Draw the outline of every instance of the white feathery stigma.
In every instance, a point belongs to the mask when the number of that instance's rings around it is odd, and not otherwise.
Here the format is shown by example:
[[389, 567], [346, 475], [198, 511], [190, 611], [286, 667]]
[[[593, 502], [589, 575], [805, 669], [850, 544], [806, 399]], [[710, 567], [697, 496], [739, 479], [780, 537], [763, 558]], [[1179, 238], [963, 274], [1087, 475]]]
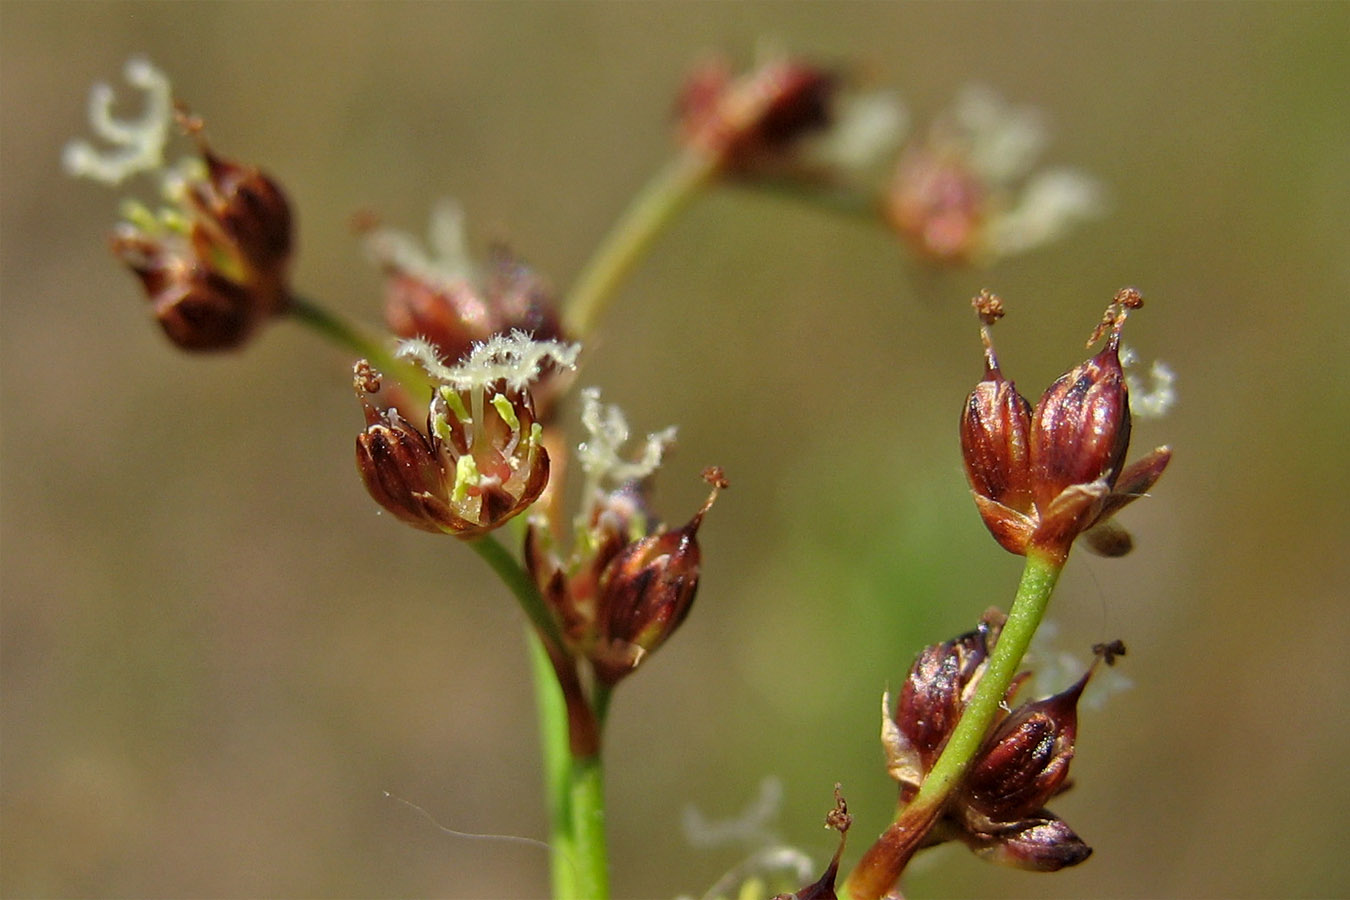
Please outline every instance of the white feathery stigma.
[[977, 84], [967, 86], [957, 98], [952, 115], [958, 133], [955, 137], [965, 142], [972, 167], [988, 180], [997, 184], [1006, 184], [1028, 173], [1049, 140], [1042, 112], [1033, 106], [1015, 107], [1009, 104], [990, 88]]
[[674, 443], [677, 429], [673, 426], [648, 435], [637, 457], [631, 461], [625, 460], [620, 456], [620, 450], [630, 437], [629, 425], [618, 405], [601, 405], [599, 388], [590, 387], [581, 391], [582, 408], [581, 419], [589, 437], [578, 446], [577, 457], [592, 488], [598, 488], [601, 481], [606, 479], [617, 485], [646, 478], [658, 469], [667, 448]]
[[63, 149], [63, 166], [71, 176], [85, 177], [115, 186], [134, 174], [162, 169], [164, 165], [164, 149], [169, 139], [173, 118], [173, 107], [171, 86], [167, 76], [143, 57], [130, 58], [123, 69], [126, 82], [146, 94], [144, 110], [138, 119], [116, 119], [112, 111], [115, 98], [113, 89], [105, 83], [98, 83], [92, 88], [89, 103], [89, 120], [95, 134], [113, 146], [101, 151], [86, 140], [72, 140]]
[[1133, 416], [1143, 419], [1161, 418], [1169, 412], [1176, 402], [1175, 373], [1163, 360], [1155, 360], [1150, 367], [1146, 381], [1135, 370], [1139, 364], [1138, 354], [1131, 347], [1121, 346], [1120, 357], [1129, 395], [1130, 411]]
[[1106, 209], [1105, 192], [1097, 180], [1078, 170], [1059, 168], [1035, 174], [1023, 188], [1015, 205], [994, 217], [989, 224], [988, 244], [994, 253], [1001, 256], [1019, 253], [1056, 241], [1081, 222], [1100, 216]]
[[449, 288], [476, 281], [478, 273], [469, 253], [466, 239], [463, 210], [455, 200], [443, 198], [433, 207], [430, 217], [426, 246], [409, 233], [394, 228], [377, 227], [364, 236], [363, 245], [368, 257], [377, 264], [402, 272], [428, 284]]
[[908, 111], [897, 94], [883, 90], [864, 93], [841, 95], [835, 102], [836, 114], [829, 128], [808, 143], [808, 154], [813, 160], [851, 172], [865, 172], [889, 164], [906, 136], [909, 123]]
[[455, 366], [446, 366], [431, 343], [421, 338], [400, 341], [397, 356], [415, 360], [434, 379], [457, 391], [488, 388], [501, 381], [509, 390], [521, 390], [538, 377], [547, 363], [574, 370], [581, 344], [550, 340], [540, 341], [519, 330], [514, 330], [509, 334], [497, 334], [482, 342], [475, 343], [469, 353]]

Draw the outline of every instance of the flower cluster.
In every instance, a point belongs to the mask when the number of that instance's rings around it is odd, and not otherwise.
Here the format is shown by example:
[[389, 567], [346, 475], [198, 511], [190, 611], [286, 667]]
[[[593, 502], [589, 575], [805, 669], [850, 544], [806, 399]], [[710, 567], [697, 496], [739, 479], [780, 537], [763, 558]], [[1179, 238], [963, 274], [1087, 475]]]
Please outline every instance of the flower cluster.
[[[354, 385], [366, 422], [355, 442], [356, 468], [379, 506], [415, 529], [465, 538], [501, 576], [529, 618], [560, 691], [541, 693], [551, 757], [565, 727], [568, 758], [548, 761], [556, 863], [577, 896], [607, 896], [599, 765], [610, 692], [674, 634], [691, 611], [701, 576], [700, 526], [728, 480], [716, 465], [703, 470], [709, 496], [684, 525], [669, 527], [650, 512], [654, 476], [675, 437], [674, 428], [648, 435], [637, 453], [624, 452], [631, 433], [623, 414], [592, 389], [579, 393], [585, 438], [572, 456], [584, 477], [569, 553], [559, 552], [564, 436], [552, 414], [576, 367], [581, 347], [567, 339], [554, 293], [544, 280], [503, 248], [478, 265], [466, 249], [462, 214], [452, 203], [434, 209], [427, 245], [363, 218], [365, 249], [385, 274], [384, 319], [400, 343], [396, 355], [289, 289], [293, 215], [281, 188], [256, 168], [219, 157], [204, 140], [202, 122], [175, 104], [164, 74], [139, 58], [128, 63], [126, 78], [146, 95], [145, 113], [132, 121], [113, 117], [111, 88], [96, 86], [89, 107], [93, 128], [112, 148], [73, 142], [64, 155], [69, 171], [116, 185], [137, 173], [157, 173], [164, 206], [126, 205], [111, 250], [139, 279], [166, 334], [184, 350], [240, 347], [267, 320], [288, 311], [398, 377], [396, 388], [365, 358], [355, 364]], [[1003, 302], [986, 291], [974, 299], [984, 345], [984, 375], [965, 401], [959, 432], [966, 475], [980, 515], [1000, 546], [1029, 560], [1009, 617], [991, 610], [970, 633], [924, 649], [910, 668], [894, 708], [884, 696], [882, 737], [889, 773], [900, 786], [896, 816], [844, 884], [850, 897], [889, 897], [916, 849], [958, 839], [987, 860], [1050, 872], [1084, 861], [1092, 850], [1045, 805], [1066, 788], [1077, 735], [1077, 705], [1096, 663], [1065, 691], [1010, 708], [1028, 673], [1016, 674], [1071, 548], [1079, 536], [1105, 556], [1127, 553], [1133, 542], [1112, 516], [1154, 485], [1171, 459], [1166, 446], [1126, 465], [1132, 423], [1129, 354], [1120, 343], [1125, 320], [1144, 300], [1128, 287], [1115, 295], [1087, 343], [1106, 346], [1052, 383], [1034, 407], [1002, 373], [990, 336]], [[1101, 208], [1101, 191], [1091, 178], [1066, 170], [1029, 174], [1046, 138], [1038, 116], [973, 88], [927, 133], [901, 152], [906, 111], [889, 95], [849, 95], [838, 72], [772, 53], [740, 77], [719, 60], [693, 73], [677, 102], [684, 151], [641, 197], [569, 294], [567, 330], [583, 335], [619, 277], [683, 200], [719, 178], [797, 188], [889, 224], [924, 262], [939, 265], [977, 264], [1042, 245]], [[783, 899], [832, 900], [850, 817], [838, 788], [827, 824], [841, 834], [838, 848], [821, 878]], [[1153, 390], [1133, 389], [1141, 411], [1158, 414], [1173, 402], [1171, 371], [1156, 363]], [[488, 534], [539, 503], [517, 537], [518, 557]], [[178, 131], [195, 143], [195, 154], [169, 167], [164, 147]], [[1109, 666], [1125, 649], [1116, 642], [1093, 649]], [[878, 180], [859, 188], [869, 168]]]
[[1039, 110], [1011, 106], [988, 88], [972, 84], [925, 133], [905, 142], [909, 118], [903, 103], [889, 92], [847, 90], [848, 82], [839, 72], [780, 54], [768, 54], [739, 78], [722, 59], [703, 64], [690, 75], [678, 101], [677, 113], [683, 144], [716, 161], [720, 172], [733, 178], [794, 185], [833, 207], [883, 219], [922, 263], [942, 267], [985, 264], [1043, 246], [1063, 236], [1079, 222], [1102, 214], [1106, 192], [1092, 176], [1067, 167], [1032, 170], [1049, 137]]
[[1168, 447], [1159, 447], [1129, 466], [1124, 465], [1131, 429], [1129, 394], [1119, 356], [1121, 331], [1129, 311], [1143, 305], [1138, 291], [1127, 287], [1116, 295], [1089, 341], [1089, 346], [1108, 333], [1107, 344], [1098, 354], [1061, 376], [1048, 388], [1034, 408], [1003, 375], [993, 349], [989, 327], [1003, 315], [1002, 301], [986, 291], [972, 301], [981, 319], [985, 353], [985, 375], [967, 399], [961, 418], [960, 435], [966, 472], [977, 507], [987, 527], [1004, 548], [1021, 556], [1033, 551], [1062, 560], [1077, 537], [1086, 532], [1091, 546], [1107, 555], [1120, 555], [1131, 549], [1129, 535], [1109, 521], [1114, 514], [1148, 490], [1161, 475], [1172, 455]]
[[[1020, 868], [1051, 872], [1084, 861], [1092, 850], [1059, 818], [1045, 808], [1046, 803], [1065, 788], [1077, 730], [1077, 703], [1096, 663], [1073, 686], [1053, 696], [1021, 705], [1001, 717], [988, 734], [929, 835], [928, 844], [959, 839], [983, 858]], [[990, 653], [1002, 629], [1002, 614], [987, 613], [976, 629], [957, 638], [925, 648], [911, 667], [892, 716], [888, 697], [884, 699], [882, 737], [891, 776], [899, 783], [901, 805], [912, 799], [940, 755], [986, 669]], [[1125, 651], [1118, 641], [1099, 649], [1099, 657], [1111, 662]], [[1026, 674], [1015, 679], [1004, 700], [1009, 703]]]
[[577, 524], [574, 550], [565, 565], [552, 550], [550, 531], [540, 522], [532, 522], [526, 541], [526, 563], [556, 619], [571, 654], [588, 660], [599, 682], [611, 686], [628, 675], [669, 638], [689, 614], [697, 589], [702, 558], [697, 536], [702, 519], [727, 481], [719, 467], [709, 467], [702, 476], [713, 487], [707, 501], [681, 528], [669, 529], [648, 511], [651, 477], [674, 436], [673, 429], [649, 435], [639, 459], [624, 462], [617, 451], [628, 438], [628, 427], [618, 407], [602, 408], [596, 390], [583, 391], [583, 421], [590, 434], [577, 455], [587, 475], [587, 509]]
[[[285, 310], [290, 301], [288, 270], [293, 247], [291, 207], [279, 186], [256, 168], [225, 159], [213, 151], [204, 140], [201, 121], [174, 107], [167, 77], [142, 58], [127, 63], [126, 79], [147, 94], [146, 110], [139, 120], [116, 120], [111, 113], [113, 93], [107, 85], [97, 85], [91, 96], [90, 116], [93, 129], [113, 147], [103, 152], [80, 140], [66, 147], [64, 161], [68, 172], [114, 185], [139, 172], [158, 172], [164, 206], [154, 211], [132, 200], [123, 205], [124, 221], [117, 226], [111, 239], [112, 252], [139, 278], [162, 328], [174, 343], [189, 351], [232, 349], [245, 343], [262, 323]], [[174, 122], [196, 141], [197, 153], [170, 168], [164, 164], [164, 150]]]
[[755, 67], [753, 71], [736, 79], [725, 60], [712, 60], [697, 68], [689, 77], [677, 102], [677, 114], [683, 143], [719, 159], [726, 170], [741, 175], [768, 168], [786, 159], [801, 137], [827, 128], [831, 120], [831, 100], [836, 87], [836, 77], [820, 68], [778, 55]]

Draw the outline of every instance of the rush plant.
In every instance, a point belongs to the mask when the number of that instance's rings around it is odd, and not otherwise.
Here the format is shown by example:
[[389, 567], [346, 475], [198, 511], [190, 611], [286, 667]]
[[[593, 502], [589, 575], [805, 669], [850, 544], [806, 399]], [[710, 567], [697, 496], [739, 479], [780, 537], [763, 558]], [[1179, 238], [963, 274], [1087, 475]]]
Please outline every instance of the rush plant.
[[[692, 198], [728, 182], [777, 191], [891, 228], [915, 266], [971, 266], [1045, 245], [1101, 207], [1097, 182], [1076, 171], [1031, 171], [1044, 138], [1035, 112], [1010, 107], [986, 89], [973, 89], [927, 131], [905, 142], [905, 110], [889, 95], [852, 93], [841, 74], [790, 57], [770, 56], [739, 76], [721, 61], [697, 67], [677, 98], [680, 146], [599, 245], [573, 286], [562, 296], [507, 250], [477, 261], [465, 251], [462, 216], [452, 204], [437, 208], [427, 247], [402, 233], [367, 223], [363, 241], [386, 277], [383, 335], [348, 322], [296, 289], [290, 278], [295, 219], [277, 178], [215, 150], [201, 121], [173, 98], [167, 77], [143, 58], [130, 61], [125, 78], [145, 95], [144, 114], [134, 121], [112, 116], [112, 89], [98, 85], [91, 99], [91, 123], [106, 147], [72, 142], [64, 158], [70, 172], [113, 184], [147, 173], [158, 180], [156, 204], [126, 203], [111, 240], [112, 254], [136, 276], [166, 337], [188, 353], [236, 350], [263, 336], [269, 323], [288, 316], [350, 352], [362, 427], [354, 434], [356, 471], [375, 503], [412, 528], [456, 538], [480, 556], [509, 589], [527, 618], [544, 752], [553, 897], [563, 900], [599, 900], [609, 895], [603, 765], [610, 697], [671, 639], [692, 611], [701, 575], [700, 527], [730, 480], [716, 465], [704, 470], [708, 499], [681, 524], [666, 524], [650, 510], [651, 487], [675, 432], [670, 428], [634, 442], [624, 414], [589, 387], [575, 392], [585, 439], [569, 448], [560, 422], [578, 365], [624, 275]], [[962, 408], [957, 436], [976, 511], [1002, 549], [1026, 558], [1008, 613], [972, 611], [973, 630], [922, 650], [895, 697], [883, 697], [883, 749], [898, 790], [894, 816], [846, 875], [839, 868], [851, 817], [840, 791], [826, 821], [841, 834], [839, 850], [818, 879], [779, 896], [862, 900], [895, 896], [907, 864], [921, 849], [957, 840], [988, 861], [1047, 872], [1084, 862], [1092, 849], [1047, 806], [1067, 786], [1077, 731], [1077, 703], [1097, 663], [1057, 694], [1017, 703], [1025, 653], [1075, 543], [1114, 557], [1132, 546], [1114, 515], [1153, 486], [1171, 458], [1165, 446], [1128, 463], [1132, 400], [1120, 348], [1125, 319], [1144, 304], [1138, 289], [1124, 288], [1109, 301], [1088, 342], [1103, 348], [1051, 384], [1033, 406], [1003, 374], [989, 333], [1005, 307], [991, 292], [974, 298], [984, 346], [983, 373]], [[767, 872], [751, 866], [708, 896], [768, 896]], [[1116, 640], [1094, 647], [1097, 662], [1113, 663], [1126, 649]], [[567, 514], [563, 481], [580, 478], [580, 508]], [[171, 163], [164, 154], [178, 135], [187, 139], [187, 154]]]

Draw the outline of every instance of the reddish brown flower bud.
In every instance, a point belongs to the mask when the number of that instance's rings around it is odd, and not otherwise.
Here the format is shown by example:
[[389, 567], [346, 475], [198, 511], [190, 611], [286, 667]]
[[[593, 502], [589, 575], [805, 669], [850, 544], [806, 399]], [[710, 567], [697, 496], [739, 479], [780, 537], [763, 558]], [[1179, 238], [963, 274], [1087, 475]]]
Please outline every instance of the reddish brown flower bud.
[[[1077, 730], [1077, 703], [1096, 666], [1096, 661], [1072, 687], [1044, 700], [1023, 704], [999, 718], [982, 742], [981, 748], [942, 807], [934, 808], [921, 828], [893, 836], [912, 851], [958, 838], [978, 854], [995, 862], [1049, 871], [1082, 861], [1092, 851], [1044, 806], [1053, 796], [1065, 790]], [[890, 775], [900, 781], [902, 806], [911, 800], [933, 768], [984, 673], [987, 658], [1001, 631], [1004, 616], [996, 610], [988, 611], [978, 629], [946, 643], [926, 648], [911, 668], [893, 719], [883, 705], [882, 737]], [[1123, 642], [1113, 641], [1094, 645], [1094, 656], [1110, 664], [1126, 653]], [[1024, 672], [1012, 681], [1005, 695], [1005, 707], [1029, 674]]]
[[1148, 489], [1157, 480], [1170, 458], [1170, 451], [1162, 447], [1128, 468], [1123, 468], [1131, 427], [1128, 390], [1119, 358], [1120, 332], [1128, 312], [1143, 304], [1137, 290], [1125, 289], [1117, 294], [1092, 340], [1109, 330], [1108, 345], [1091, 359], [1060, 377], [1045, 393], [1032, 411], [1000, 372], [989, 335], [989, 326], [1002, 313], [1001, 302], [987, 292], [976, 298], [986, 351], [986, 375], [969, 397], [962, 416], [960, 435], [968, 479], [980, 514], [999, 543], [1013, 553], [1024, 554], [1031, 548], [1062, 560], [1077, 536], [1098, 525], [1090, 544], [1107, 555], [1121, 555], [1132, 547], [1128, 534], [1105, 524], [1111, 515]]
[[[399, 337], [424, 339], [444, 361], [455, 362], [464, 357], [474, 345], [495, 336], [519, 331], [541, 341], [561, 340], [562, 330], [554, 293], [544, 280], [502, 246], [493, 249], [484, 274], [470, 258], [463, 233], [462, 214], [453, 203], [442, 202], [433, 212], [428, 254], [409, 235], [378, 226], [366, 215], [354, 226], [365, 233], [366, 250], [387, 274], [384, 313], [389, 329]], [[563, 369], [551, 366], [532, 387], [536, 409], [545, 420], [562, 385]]]
[[701, 553], [696, 537], [703, 518], [727, 483], [718, 467], [709, 467], [703, 477], [714, 487], [702, 508], [682, 528], [672, 531], [661, 530], [626, 545], [611, 561], [601, 575], [598, 586], [597, 643], [591, 657], [597, 677], [606, 684], [614, 684], [634, 670], [648, 654], [657, 650], [684, 621], [693, 603], [699, 579]]
[[186, 183], [185, 201], [192, 214], [184, 234], [148, 222], [138, 225], [123, 223], [113, 233], [111, 250], [140, 278], [161, 325], [170, 339], [185, 350], [228, 350], [242, 345], [262, 323], [284, 311], [290, 299], [286, 278], [290, 247], [290, 214], [278, 187], [256, 170], [221, 161], [202, 144], [210, 178]]
[[410, 272], [392, 261], [385, 265], [389, 278], [385, 301], [385, 320], [393, 333], [406, 338], [420, 337], [430, 342], [444, 359], [454, 361], [464, 356], [474, 343], [485, 341], [493, 335], [521, 331], [541, 340], [561, 338], [561, 328], [554, 295], [543, 280], [504, 249], [498, 248], [493, 255], [487, 280], [481, 289], [469, 280], [433, 280], [424, 272]]
[[1030, 871], [1052, 872], [1081, 863], [1091, 855], [1092, 850], [1067, 824], [1052, 814], [1045, 812], [1042, 816], [1019, 821], [997, 832], [988, 834], [965, 834], [963, 839], [977, 855], [991, 862]]
[[355, 384], [365, 412], [367, 427], [357, 438], [357, 464], [368, 492], [383, 507], [405, 522], [419, 529], [434, 532], [453, 532], [469, 528], [470, 524], [450, 508], [448, 486], [450, 478], [438, 440], [414, 427], [393, 408], [380, 413], [367, 398], [380, 390], [379, 378], [364, 360], [355, 369]]
[[434, 346], [442, 357], [449, 360], [459, 359], [476, 341], [485, 340], [492, 332], [487, 324], [490, 318], [486, 304], [481, 296], [467, 281], [452, 285], [437, 285], [401, 271], [389, 270], [385, 291], [384, 316], [391, 333], [406, 338], [422, 337]]
[[704, 64], [690, 76], [676, 104], [683, 142], [717, 158], [725, 169], [739, 175], [781, 164], [801, 137], [829, 126], [837, 79], [819, 68], [784, 58], [774, 58], [741, 78], [733, 78], [728, 64], [719, 60]]
[[[1000, 721], [987, 736], [980, 751], [949, 803], [945, 814], [946, 836], [957, 836], [978, 854], [991, 861], [1026, 869], [1052, 871], [1084, 861], [1092, 850], [1067, 826], [1043, 805], [1068, 786], [1067, 778], [1076, 736], [1078, 701], [1097, 664], [1095, 660], [1086, 673], [1070, 688], [1049, 698], [1019, 706]], [[1125, 653], [1125, 645], [1117, 640], [1093, 646], [1094, 655], [1110, 664]]]
[[524, 555], [528, 571], [551, 608], [572, 651], [580, 656], [590, 656], [597, 641], [598, 592], [601, 577], [614, 559], [638, 535], [646, 535], [658, 526], [647, 511], [647, 500], [643, 484], [631, 482], [602, 497], [593, 505], [584, 540], [584, 546], [565, 569], [552, 551], [550, 530], [532, 521], [527, 532]]
[[[582, 390], [581, 421], [588, 435], [578, 447], [576, 459], [585, 475], [583, 512], [576, 520], [574, 551], [565, 563], [554, 553], [552, 530], [541, 520], [531, 522], [525, 545], [526, 566], [558, 622], [569, 655], [589, 660], [597, 676], [612, 683], [627, 674], [641, 658], [662, 642], [687, 614], [698, 575], [698, 547], [694, 535], [707, 506], [684, 528], [670, 533], [649, 511], [648, 495], [663, 455], [676, 436], [673, 428], [649, 435], [636, 459], [627, 459], [621, 448], [631, 437], [626, 419], [617, 407], [601, 405], [597, 389]], [[719, 470], [709, 469], [703, 475], [723, 487]]]
[[990, 327], [1003, 314], [1001, 299], [984, 290], [972, 301], [983, 322], [981, 332], [985, 347], [985, 375], [969, 396], [962, 415], [960, 430], [961, 444], [967, 476], [982, 516], [997, 540], [1011, 552], [1021, 552], [1035, 528], [1029, 466], [1029, 438], [1031, 426], [1031, 405], [1002, 374], [993, 348]]
[[882, 199], [882, 212], [899, 237], [921, 261], [936, 267], [978, 265], [1038, 247], [1062, 236], [1073, 224], [1102, 211], [1102, 191], [1094, 179], [1068, 168], [1033, 172], [1034, 148], [1046, 138], [1038, 110], [1010, 106], [987, 89], [972, 86], [963, 91], [952, 108], [942, 116], [902, 154]]
[[1030, 474], [1037, 506], [1045, 510], [1067, 487], [1104, 481], [1109, 489], [1118, 476], [1129, 441], [1131, 423], [1127, 392], [1119, 357], [1119, 334], [1116, 330], [1100, 353], [1062, 376], [1045, 392], [1037, 406], [1031, 433]]
[[990, 647], [1000, 631], [1003, 618], [1001, 612], [989, 611], [976, 629], [950, 641], [926, 647], [914, 662], [901, 690], [893, 719], [895, 728], [887, 727], [883, 739], [888, 758], [888, 771], [901, 785], [901, 801], [907, 800], [915, 792], [943, 749], [984, 669]]
[[217, 271], [183, 256], [161, 242], [149, 239], [137, 232], [119, 229], [114, 235], [111, 244], [113, 251], [140, 280], [159, 324], [169, 338], [181, 348], [190, 351], [226, 349], [239, 346], [250, 336], [257, 323], [252, 316], [252, 297], [246, 288]]
[[955, 803], [960, 807], [969, 827], [978, 831], [989, 831], [995, 823], [1006, 823], [1030, 817], [1063, 787], [1074, 752], [1077, 723], [1076, 713], [1078, 701], [1091, 673], [1091, 668], [1079, 681], [1066, 691], [1043, 700], [1021, 705], [1002, 720], [987, 738], [976, 760], [967, 774]]
[[[210, 149], [204, 138], [200, 119], [181, 112], [181, 126], [197, 140], [200, 154], [207, 167], [208, 179], [187, 184], [189, 199], [201, 214], [197, 224], [203, 246], [216, 247], [222, 242], [230, 247], [248, 272], [248, 280], [278, 291], [283, 287], [293, 247], [293, 218], [289, 203], [278, 184], [255, 167], [224, 159]], [[276, 299], [284, 304], [285, 296], [283, 291]], [[207, 234], [218, 229], [219, 234]]]

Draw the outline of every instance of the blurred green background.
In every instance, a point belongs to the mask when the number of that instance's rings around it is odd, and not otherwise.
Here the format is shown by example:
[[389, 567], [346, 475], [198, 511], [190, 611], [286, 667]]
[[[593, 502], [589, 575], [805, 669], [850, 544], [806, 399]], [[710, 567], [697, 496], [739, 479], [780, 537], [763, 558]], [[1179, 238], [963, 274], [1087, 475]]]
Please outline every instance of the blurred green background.
[[998, 334], [1005, 367], [1029, 395], [1082, 357], [1082, 340], [1115, 289], [1136, 283], [1151, 301], [1130, 323], [1129, 342], [1178, 371], [1180, 402], [1169, 418], [1136, 425], [1136, 452], [1167, 441], [1177, 456], [1152, 498], [1124, 513], [1138, 549], [1122, 561], [1074, 555], [1051, 610], [1062, 650], [1123, 637], [1133, 689], [1084, 714], [1073, 790], [1054, 806], [1098, 851], [1083, 867], [1051, 876], [998, 870], [951, 846], [920, 857], [906, 896], [1242, 897], [1350, 895], [1343, 836], [1347, 807], [1347, 302], [1350, 298], [1350, 6], [1343, 4], [69, 4], [5, 2], [0, 9], [3, 439], [3, 684], [0, 890], [5, 896], [270, 897], [533, 897], [545, 891], [545, 856], [537, 847], [450, 837], [381, 792], [392, 791], [459, 831], [543, 836], [535, 726], [518, 612], [466, 549], [379, 517], [353, 471], [351, 442], [361, 423], [346, 356], [281, 323], [239, 357], [185, 358], [148, 321], [137, 287], [105, 252], [115, 195], [60, 173], [61, 145], [84, 134], [87, 90], [141, 51], [165, 68], [224, 153], [261, 164], [283, 181], [300, 213], [299, 286], [353, 316], [374, 320], [380, 283], [347, 228], [359, 208], [421, 233], [433, 197], [461, 200], [478, 250], [501, 238], [564, 286], [628, 199], [670, 154], [670, 101], [689, 65], [713, 50], [747, 61], [762, 37], [820, 61], [855, 64], [903, 96], [921, 126], [972, 80], [1045, 110], [1055, 132], [1047, 161], [1083, 167], [1110, 185], [1114, 212], [1051, 247], [983, 270], [925, 276], [882, 230], [769, 196], [728, 190], [699, 199], [628, 282], [582, 372], [643, 431], [679, 423], [682, 442], [664, 471], [658, 509], [682, 521], [704, 496], [698, 469], [720, 462], [734, 484], [704, 525], [704, 585], [690, 622], [616, 698], [608, 753], [615, 895], [640, 898], [700, 893], [747, 848], [693, 848], [680, 829], [687, 803], [714, 817], [736, 814], [770, 774], [786, 785], [778, 835], [824, 859], [834, 844], [820, 824], [838, 780], [857, 818], [850, 859], [880, 830], [894, 797], [876, 737], [879, 693], [898, 684], [917, 648], [967, 629], [986, 606], [1010, 601], [1019, 563], [989, 540], [968, 499], [956, 446], [956, 414], [981, 365], [969, 295], [990, 286], [1013, 310]]

